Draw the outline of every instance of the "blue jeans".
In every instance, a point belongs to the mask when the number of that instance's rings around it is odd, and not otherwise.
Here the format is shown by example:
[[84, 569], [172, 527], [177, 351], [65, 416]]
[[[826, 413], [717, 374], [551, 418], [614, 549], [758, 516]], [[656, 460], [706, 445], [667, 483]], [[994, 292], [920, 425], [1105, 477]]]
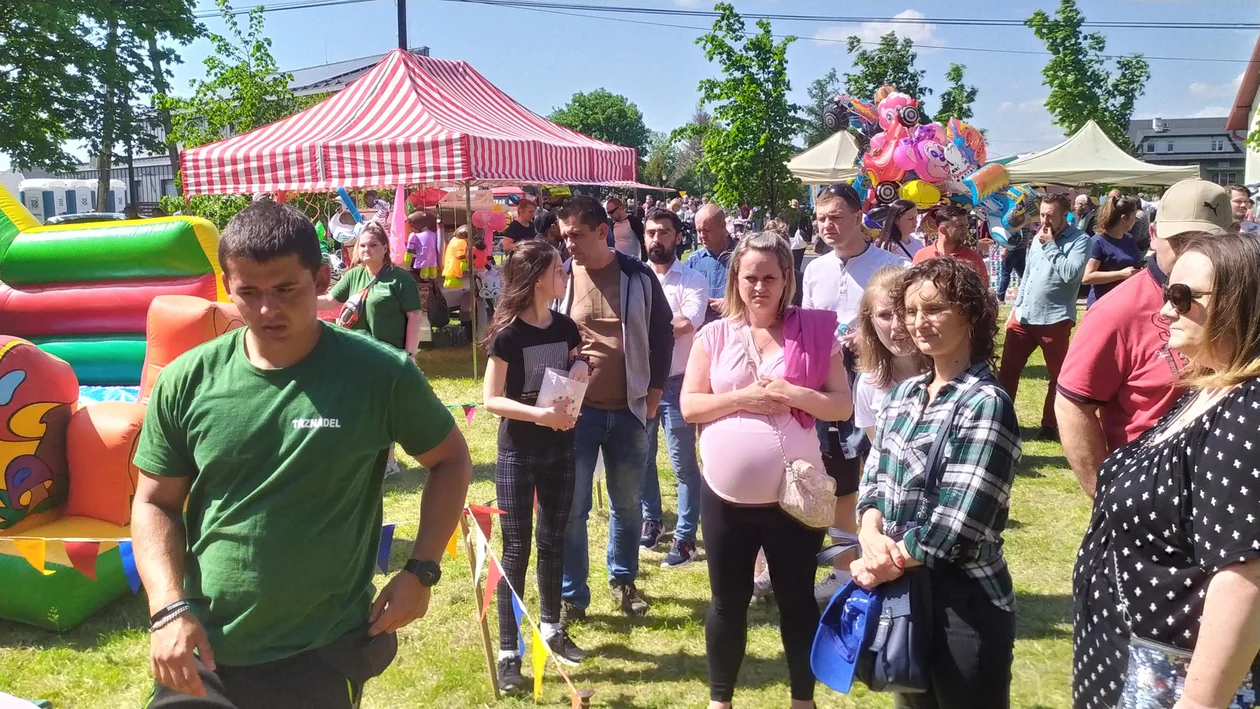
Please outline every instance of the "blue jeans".
[[573, 503], [564, 534], [564, 569], [561, 598], [583, 610], [590, 605], [588, 532], [587, 523], [592, 504], [593, 476], [598, 453], [602, 448], [605, 467], [605, 482], [610, 502], [609, 537], [607, 553], [607, 566], [611, 580], [624, 585], [637, 579], [639, 543], [642, 521], [640, 494], [648, 445], [647, 429], [629, 409], [609, 411], [583, 407], [575, 427], [574, 456], [576, 476]]
[[1008, 290], [1012, 275], [1017, 274], [1022, 278], [1025, 267], [1027, 250], [1025, 246], [1017, 249], [1008, 249], [999, 269], [999, 277], [996, 292], [999, 301], [1004, 301]]
[[673, 538], [695, 543], [700, 514], [699, 503], [701, 479], [696, 453], [696, 428], [683, 420], [679, 403], [683, 376], [668, 378], [664, 389], [657, 416], [649, 422], [647, 458], [642, 495], [643, 519], [660, 523], [663, 515], [657, 464], [658, 431], [663, 420], [670, 463], [678, 482], [678, 519]]

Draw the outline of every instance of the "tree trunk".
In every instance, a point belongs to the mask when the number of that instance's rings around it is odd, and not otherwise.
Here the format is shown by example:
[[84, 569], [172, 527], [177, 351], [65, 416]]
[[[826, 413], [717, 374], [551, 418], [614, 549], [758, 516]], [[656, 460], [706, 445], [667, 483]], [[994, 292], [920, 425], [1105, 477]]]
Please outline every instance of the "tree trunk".
[[[177, 142], [172, 138], [173, 126], [169, 108], [161, 105], [158, 109], [168, 153], [171, 163], [172, 175], [176, 175], [180, 169], [180, 152]], [[168, 94], [169, 90], [158, 53], [157, 37], [149, 38], [149, 55], [153, 73], [154, 87], [159, 94]], [[182, 184], [180, 180], [175, 180], [177, 195], [182, 197]]]
[[[96, 212], [107, 212], [110, 184], [115, 117], [114, 98], [114, 71], [108, 70], [103, 73], [104, 92], [102, 132], [98, 157], [98, 182]], [[113, 62], [116, 58], [118, 39], [118, 23], [116, 15], [111, 13], [108, 23], [108, 32], [106, 42], [105, 57], [107, 62]]]

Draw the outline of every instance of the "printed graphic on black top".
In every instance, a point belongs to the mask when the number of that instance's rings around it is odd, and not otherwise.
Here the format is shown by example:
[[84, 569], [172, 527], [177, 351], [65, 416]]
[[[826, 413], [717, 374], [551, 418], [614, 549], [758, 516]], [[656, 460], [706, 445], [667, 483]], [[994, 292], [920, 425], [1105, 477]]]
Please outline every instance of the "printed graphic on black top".
[[[508, 368], [503, 394], [512, 400], [531, 405], [535, 404], [547, 367], [565, 371], [569, 369], [570, 352], [581, 343], [578, 326], [569, 317], [553, 311], [551, 324], [543, 330], [516, 319], [495, 335], [490, 345], [488, 354], [504, 361]], [[572, 431], [559, 432], [528, 422], [503, 419], [500, 424], [498, 444], [500, 448], [537, 450], [552, 445], [571, 445]]]

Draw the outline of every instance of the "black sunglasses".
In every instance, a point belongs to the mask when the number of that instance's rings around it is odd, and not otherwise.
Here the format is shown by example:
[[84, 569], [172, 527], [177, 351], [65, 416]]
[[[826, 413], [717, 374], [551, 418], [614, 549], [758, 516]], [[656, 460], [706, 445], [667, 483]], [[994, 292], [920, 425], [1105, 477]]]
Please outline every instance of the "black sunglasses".
[[1164, 302], [1171, 304], [1178, 313], [1183, 315], [1189, 312], [1192, 306], [1194, 298], [1212, 294], [1209, 292], [1194, 291], [1188, 286], [1181, 283], [1166, 285], [1163, 290], [1163, 294]]
[[823, 191], [831, 193], [838, 196], [849, 198], [860, 202], [859, 196], [856, 190], [852, 185], [845, 183], [839, 183], [826, 187]]

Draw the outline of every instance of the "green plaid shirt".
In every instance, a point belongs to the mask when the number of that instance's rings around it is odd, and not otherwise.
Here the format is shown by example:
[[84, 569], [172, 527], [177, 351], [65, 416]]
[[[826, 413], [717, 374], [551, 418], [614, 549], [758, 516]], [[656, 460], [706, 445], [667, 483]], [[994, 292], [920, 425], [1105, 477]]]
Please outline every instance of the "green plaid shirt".
[[[876, 507], [884, 517], [884, 533], [895, 538], [903, 534], [908, 554], [929, 568], [952, 563], [980, 582], [996, 606], [1013, 612], [1014, 597], [1011, 579], [1002, 551], [1002, 533], [1007, 523], [1011, 488], [1022, 447], [1014, 406], [985, 363], [980, 362], [940, 389], [932, 403], [926, 403], [931, 373], [902, 382], [889, 393], [877, 417], [872, 451], [866, 463], [859, 492], [858, 513]], [[935, 505], [924, 499], [925, 468], [932, 443], [945, 423], [949, 423]], [[965, 396], [952, 423], [944, 421], [960, 393]], [[927, 518], [921, 526], [917, 521], [922, 510]]]

